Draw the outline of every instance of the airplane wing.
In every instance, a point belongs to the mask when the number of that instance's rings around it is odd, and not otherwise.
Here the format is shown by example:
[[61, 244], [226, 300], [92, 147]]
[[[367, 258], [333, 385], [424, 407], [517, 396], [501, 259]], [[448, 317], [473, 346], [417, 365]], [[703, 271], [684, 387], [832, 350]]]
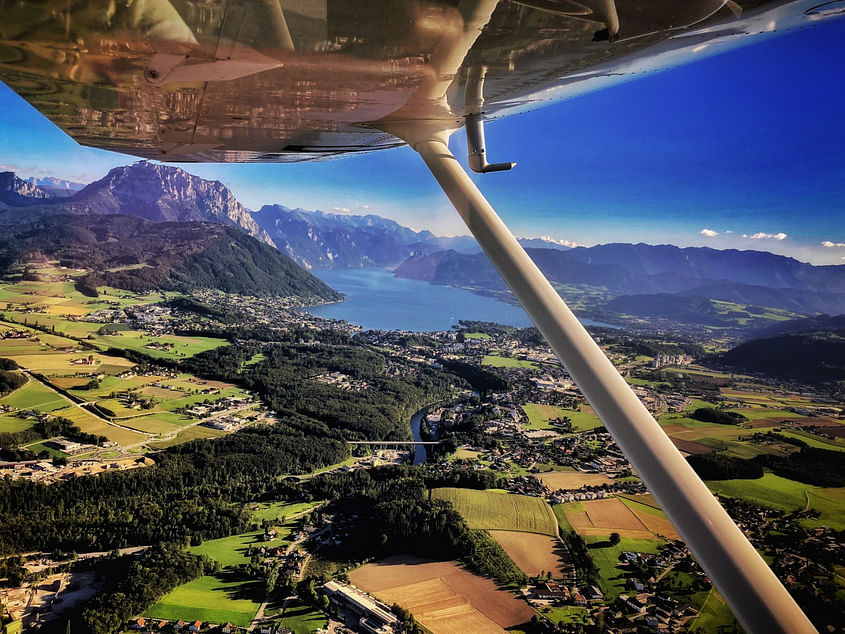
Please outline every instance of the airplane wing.
[[[437, 115], [461, 125], [466, 115], [478, 112], [488, 119], [517, 113], [719, 52], [790, 29], [808, 26], [842, 13], [841, 2], [735, 0], [528, 0], [499, 2], [474, 34], [472, 43], [446, 77], [432, 77], [435, 48], [467, 20], [458, 1], [422, 0], [135, 0], [131, 2], [41, 0], [6, 4], [0, 24], [0, 78], [79, 143], [164, 161], [287, 162], [330, 158], [403, 145], [403, 141], [371, 125], [402, 108], [421, 86], [446, 79], [445, 106]], [[474, 98], [478, 69], [483, 69], [483, 103]]]

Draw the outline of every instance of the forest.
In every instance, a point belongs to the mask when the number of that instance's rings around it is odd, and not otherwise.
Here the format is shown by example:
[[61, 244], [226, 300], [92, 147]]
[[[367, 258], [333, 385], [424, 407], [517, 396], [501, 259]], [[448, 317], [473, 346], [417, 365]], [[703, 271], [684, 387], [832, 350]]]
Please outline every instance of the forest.
[[384, 557], [395, 554], [410, 554], [437, 559], [458, 559], [476, 573], [492, 578], [503, 585], [522, 584], [526, 578], [495, 540], [483, 531], [471, 530], [449, 502], [429, 499], [429, 488], [433, 485], [439, 486], [446, 481], [454, 485], [484, 488], [495, 485], [495, 475], [479, 476], [456, 471], [450, 478], [427, 469], [390, 466], [345, 474], [320, 476], [310, 483], [309, 489], [313, 496], [331, 500], [329, 510], [351, 520], [350, 532], [341, 544], [328, 551], [331, 556], [344, 561], [359, 561]]
[[[410, 440], [409, 419], [418, 409], [449, 396], [454, 384], [463, 385], [457, 377], [430, 367], [407, 363], [401, 376], [387, 376], [386, 371], [388, 358], [384, 353], [352, 341], [336, 344], [319, 339], [305, 343], [240, 344], [222, 347], [196, 356], [183, 362], [182, 367], [193, 373], [238, 382], [244, 387], [260, 394], [271, 407], [282, 416], [296, 415], [307, 418], [315, 428], [326, 434], [336, 434], [347, 440]], [[366, 383], [368, 388], [361, 390], [345, 390], [312, 379], [327, 372], [339, 372]], [[259, 352], [266, 357], [260, 363], [247, 366], [243, 365]]]

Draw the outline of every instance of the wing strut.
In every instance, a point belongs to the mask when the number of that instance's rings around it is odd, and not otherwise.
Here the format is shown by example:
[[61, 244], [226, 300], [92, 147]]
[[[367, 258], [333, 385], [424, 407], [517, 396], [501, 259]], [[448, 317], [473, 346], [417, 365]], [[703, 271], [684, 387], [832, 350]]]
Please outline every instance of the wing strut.
[[392, 123], [387, 129], [408, 142], [419, 153], [463, 220], [586, 397], [616, 441], [744, 627], [754, 634], [792, 634], [816, 632], [814, 627], [773, 573], [683, 457], [604, 354], [513, 236], [449, 150], [447, 133], [437, 126], [419, 122]]

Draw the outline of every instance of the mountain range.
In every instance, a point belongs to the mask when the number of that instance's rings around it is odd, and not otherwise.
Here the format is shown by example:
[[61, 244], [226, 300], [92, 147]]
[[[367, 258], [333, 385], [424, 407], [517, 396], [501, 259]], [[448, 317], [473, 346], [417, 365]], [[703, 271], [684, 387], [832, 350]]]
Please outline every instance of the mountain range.
[[[559, 284], [601, 288], [616, 298], [607, 306], [608, 310], [638, 315], [675, 317], [679, 314], [702, 309], [691, 298], [728, 301], [783, 309], [804, 314], [820, 312], [845, 312], [845, 266], [816, 266], [787, 257], [759, 251], [718, 250], [704, 247], [682, 248], [670, 245], [622, 244], [606, 244], [592, 247], [577, 247], [565, 251], [549, 249], [527, 249], [528, 253], [551, 282]], [[396, 275], [445, 285], [468, 286], [490, 290], [504, 290], [504, 285], [488, 260], [482, 255], [444, 251], [431, 254], [416, 254], [395, 270]]]
[[[55, 181], [24, 181], [10, 172], [0, 173], [0, 225], [13, 225], [52, 215], [95, 217], [117, 214], [137, 217], [153, 223], [213, 223], [229, 226], [281, 251], [305, 269], [394, 267], [397, 276], [471, 288], [481, 292], [506, 290], [498, 274], [470, 236], [438, 237], [427, 231], [418, 231], [377, 215], [351, 215], [292, 209], [280, 204], [265, 205], [255, 212], [244, 207], [224, 184], [199, 178], [179, 168], [144, 161], [110, 170], [106, 176], [76, 191], [68, 183], [59, 195], [54, 190], [62, 184]], [[543, 238], [520, 239], [542, 271], [559, 287], [599, 289], [608, 311], [650, 317], [660, 317], [718, 325], [722, 319], [715, 301], [776, 308], [803, 314], [845, 312], [845, 266], [814, 266], [794, 259], [759, 251], [718, 250], [704, 247], [682, 248], [670, 245], [614, 244], [580, 247]]]

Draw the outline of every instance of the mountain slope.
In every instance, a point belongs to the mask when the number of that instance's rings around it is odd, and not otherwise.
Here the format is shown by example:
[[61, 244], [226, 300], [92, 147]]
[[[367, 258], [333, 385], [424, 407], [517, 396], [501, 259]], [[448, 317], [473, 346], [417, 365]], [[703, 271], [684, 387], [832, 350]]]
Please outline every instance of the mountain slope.
[[100, 285], [109, 285], [136, 291], [157, 290], [189, 291], [199, 288], [215, 288], [225, 292], [255, 295], [297, 296], [314, 300], [339, 300], [342, 296], [271, 247], [234, 228], [214, 223], [155, 223], [134, 217], [117, 215], [87, 216], [54, 215], [36, 218], [31, 224], [7, 227], [0, 241], [0, 265], [4, 268], [39, 257], [58, 259], [65, 265], [94, 271], [81, 281], [87, 289]]
[[341, 268], [386, 267], [395, 266], [410, 255], [409, 244], [434, 237], [428, 232], [416, 232], [393, 221], [374, 215], [360, 216], [331, 214], [319, 211], [311, 212], [299, 209], [290, 209], [281, 205], [266, 205], [252, 214], [254, 220], [270, 237], [278, 248], [306, 268]]
[[805, 380], [845, 380], [845, 328], [835, 331], [787, 334], [745, 342], [720, 356], [719, 361], [724, 364], [750, 371]]
[[180, 222], [203, 221], [238, 227], [246, 233], [268, 244], [272, 244], [272, 240], [255, 222], [250, 214], [235, 198], [231, 191], [218, 181], [209, 181], [190, 174], [179, 168], [142, 161], [131, 165], [112, 169], [105, 177], [88, 185], [72, 196], [56, 202], [47, 211], [54, 213], [69, 213], [79, 215], [98, 215], [119, 214], [135, 216], [155, 222]]

